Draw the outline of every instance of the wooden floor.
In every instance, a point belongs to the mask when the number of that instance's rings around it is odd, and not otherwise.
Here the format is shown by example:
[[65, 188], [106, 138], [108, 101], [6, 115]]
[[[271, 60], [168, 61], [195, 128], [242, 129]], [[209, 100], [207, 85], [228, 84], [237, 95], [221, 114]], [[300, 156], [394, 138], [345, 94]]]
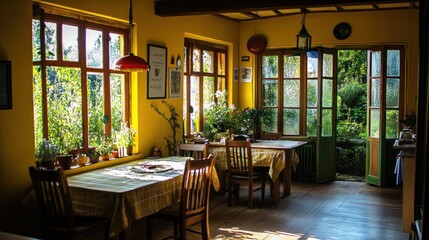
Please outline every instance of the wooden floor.
[[[402, 202], [402, 188], [380, 188], [361, 182], [338, 181], [324, 184], [293, 182], [291, 196], [281, 199], [278, 205], [274, 204], [268, 195], [265, 202], [261, 204], [260, 195], [255, 196], [254, 209], [248, 209], [245, 194], [245, 189], [241, 190], [240, 202], [236, 203], [234, 207], [227, 207], [225, 196], [215, 196], [211, 199], [210, 224], [212, 239], [274, 239], [278, 240], [285, 239], [330, 239], [353, 240], [377, 239], [404, 240], [408, 239], [408, 234], [402, 232], [401, 206]], [[172, 226], [167, 222], [157, 220], [154, 225], [154, 239], [162, 239], [172, 233]], [[145, 239], [145, 221], [143, 220], [132, 225], [133, 239]], [[188, 233], [188, 239], [200, 239], [199, 235]], [[199, 229], [199, 225], [192, 228]]]

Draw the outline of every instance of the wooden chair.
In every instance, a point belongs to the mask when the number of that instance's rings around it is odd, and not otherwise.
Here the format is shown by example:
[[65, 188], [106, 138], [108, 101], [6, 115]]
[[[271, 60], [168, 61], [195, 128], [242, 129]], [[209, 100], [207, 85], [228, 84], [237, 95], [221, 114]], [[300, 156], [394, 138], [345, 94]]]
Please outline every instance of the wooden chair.
[[[161, 218], [167, 220], [172, 221], [174, 225], [174, 237], [180, 239], [186, 239], [186, 231], [190, 231], [201, 234], [203, 239], [210, 239], [209, 216], [209, 198], [211, 181], [211, 177], [214, 160], [211, 153], [207, 159], [199, 160], [187, 160], [186, 163], [183, 177], [180, 203], [164, 209], [153, 215], [152, 215], [147, 218], [147, 239], [152, 239], [152, 218]], [[188, 228], [191, 226], [199, 222], [201, 223], [201, 233]]]
[[282, 135], [281, 133], [271, 133], [266, 132], [262, 133], [262, 140], [277, 140], [281, 139]]
[[43, 239], [95, 239], [96, 236], [102, 235], [104, 239], [109, 239], [110, 219], [98, 217], [88, 216], [80, 217], [74, 216], [71, 197], [68, 183], [62, 168], [58, 168], [50, 170], [37, 169], [31, 165], [29, 171], [37, 200], [38, 207], [40, 212]]
[[[228, 170], [228, 206], [231, 206], [232, 198], [232, 193], [238, 200], [239, 194], [239, 188], [242, 183], [248, 186], [248, 207], [251, 208], [253, 207], [253, 192], [257, 190], [261, 189], [262, 193], [262, 202], [264, 202], [265, 192], [265, 181], [267, 173], [263, 172], [255, 172], [254, 169], [252, 160], [251, 143], [249, 138], [247, 141], [226, 141], [226, 151]], [[256, 188], [255, 189], [254, 185], [255, 180], [261, 180], [261, 186]]]
[[179, 156], [191, 157], [194, 159], [202, 159], [207, 158], [208, 154], [208, 143], [180, 143], [180, 141], [177, 145], [177, 149], [176, 154]]

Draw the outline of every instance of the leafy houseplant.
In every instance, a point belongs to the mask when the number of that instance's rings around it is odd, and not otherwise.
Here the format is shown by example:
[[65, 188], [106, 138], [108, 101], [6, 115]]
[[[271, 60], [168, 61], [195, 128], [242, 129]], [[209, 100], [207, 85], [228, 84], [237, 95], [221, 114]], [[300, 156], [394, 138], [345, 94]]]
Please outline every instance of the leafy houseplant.
[[36, 151], [36, 155], [38, 166], [43, 168], [52, 169], [54, 168], [55, 164], [55, 159], [59, 152], [59, 147], [54, 143], [46, 139], [42, 139], [44, 140], [37, 146]]
[[100, 155], [100, 160], [109, 160], [109, 154], [112, 152], [113, 148], [113, 144], [111, 138], [105, 136], [102, 140], [100, 145], [99, 145], [96, 150]]
[[205, 110], [204, 114], [205, 118], [205, 122], [210, 128], [212, 133], [216, 134], [218, 133], [222, 133], [226, 132], [234, 127], [233, 117], [233, 113], [235, 109], [234, 104], [229, 107], [227, 105], [227, 101], [228, 91], [218, 91], [214, 94], [217, 100], [216, 102], [212, 102], [210, 107]]
[[170, 112], [170, 116], [168, 119], [165, 114], [160, 111], [158, 107], [152, 104], [151, 105], [155, 112], [162, 116], [169, 124], [172, 131], [173, 136], [165, 137], [164, 138], [167, 142], [166, 146], [168, 150], [170, 156], [174, 156], [176, 151], [176, 143], [177, 145], [176, 136], [177, 130], [181, 128], [178, 122], [178, 115], [175, 110], [175, 107], [169, 103], [163, 100], [162, 99], [162, 103], [165, 104], [168, 108]]
[[91, 149], [87, 152], [89, 153], [87, 154], [91, 163], [97, 163], [99, 160], [99, 156], [100, 156], [98, 152], [97, 153], [96, 149]]
[[135, 144], [134, 145], [134, 141], [136, 134], [136, 130], [127, 126], [129, 125], [126, 122], [121, 125], [121, 129], [118, 134], [117, 137], [117, 144], [119, 148], [125, 147], [127, 150], [127, 155], [132, 155], [132, 148]]

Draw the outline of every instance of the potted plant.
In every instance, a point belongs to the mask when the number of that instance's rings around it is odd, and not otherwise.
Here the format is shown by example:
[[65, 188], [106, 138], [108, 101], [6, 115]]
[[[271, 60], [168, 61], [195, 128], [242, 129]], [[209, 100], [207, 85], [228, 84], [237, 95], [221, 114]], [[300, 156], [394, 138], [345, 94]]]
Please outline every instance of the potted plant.
[[70, 154], [71, 150], [75, 147], [74, 143], [66, 141], [63, 140], [65, 139], [60, 138], [58, 144], [59, 149], [59, 153], [56, 158], [56, 160], [57, 164], [65, 170], [66, 170], [70, 169], [72, 162], [73, 156], [74, 155]]
[[[117, 142], [118, 148], [125, 148], [128, 156], [132, 155], [132, 149], [135, 144], [134, 145], [134, 141], [136, 134], [136, 130], [127, 126], [129, 125], [126, 122], [121, 125], [121, 129], [117, 136]], [[123, 156], [125, 154], [120, 154], [120, 156]]]
[[54, 143], [46, 139], [43, 139], [43, 141], [39, 143], [39, 144], [36, 149], [36, 155], [35, 153], [37, 160], [36, 165], [39, 167], [49, 169], [53, 169], [55, 166], [55, 159], [59, 152], [59, 147]]
[[100, 156], [99, 157], [100, 160], [109, 160], [109, 156], [113, 149], [113, 144], [111, 138], [105, 136], [102, 140], [100, 145], [98, 146], [96, 150]]
[[87, 155], [89, 158], [90, 163], [97, 163], [99, 160], [99, 156], [100, 156], [98, 152], [97, 152], [95, 148], [93, 148], [89, 150]]

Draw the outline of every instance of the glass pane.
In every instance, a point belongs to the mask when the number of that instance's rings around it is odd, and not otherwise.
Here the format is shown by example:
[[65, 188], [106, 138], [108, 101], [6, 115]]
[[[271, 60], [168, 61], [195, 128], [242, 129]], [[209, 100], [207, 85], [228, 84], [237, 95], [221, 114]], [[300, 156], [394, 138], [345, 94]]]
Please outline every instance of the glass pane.
[[274, 107], [278, 106], [278, 84], [277, 80], [262, 80], [262, 97], [263, 101], [262, 105], [265, 107], [270, 106], [270, 107]]
[[[40, 21], [35, 19], [33, 19], [32, 22], [32, 45], [33, 61], [40, 61], [41, 59], [41, 52], [40, 33]], [[38, 144], [34, 145], [37, 146], [38, 146]]]
[[63, 60], [68, 61], [78, 61], [79, 56], [78, 51], [78, 26], [64, 25], [62, 27], [62, 41]]
[[330, 109], [323, 109], [322, 112], [322, 136], [332, 136], [332, 110]]
[[88, 122], [89, 146], [98, 146], [101, 142], [104, 135], [104, 97], [103, 78], [103, 74], [99, 73], [88, 73], [87, 78], [87, 88]]
[[387, 78], [386, 81], [387, 81], [386, 86], [386, 107], [391, 108], [399, 108], [399, 78]]
[[299, 135], [299, 109], [284, 109], [283, 124], [283, 134], [286, 135]]
[[183, 116], [185, 119], [184, 123], [183, 127], [185, 128], [184, 131], [186, 134], [186, 125], [188, 124], [185, 124], [187, 122], [186, 120], [188, 117], [187, 112], [188, 114], [187, 92], [187, 75], [184, 75], [183, 78], [183, 111]]
[[330, 79], [323, 79], [323, 83], [322, 90], [323, 91], [322, 96], [322, 107], [332, 107], [332, 103], [333, 97], [332, 98], [333, 86], [333, 81]]
[[110, 83], [111, 113], [112, 132], [119, 132], [121, 128], [121, 123], [124, 123], [125, 105], [125, 78], [124, 74], [110, 74]]
[[398, 138], [399, 134], [399, 127], [398, 129], [399, 123], [399, 110], [387, 110], [386, 113], [386, 138], [388, 138], [393, 139]]
[[221, 91], [225, 89], [226, 89], [225, 83], [226, 85], [226, 79], [222, 77], [218, 77], [217, 83], [217, 87], [216, 91], [219, 91], [217, 90]]
[[317, 136], [317, 115], [317, 109], [307, 109], [307, 128], [306, 133], [307, 131], [307, 136]]
[[331, 54], [323, 54], [323, 77], [333, 77], [333, 55]]
[[33, 101], [34, 107], [33, 106], [34, 120], [35, 143], [35, 147], [36, 146], [40, 145], [38, 144], [43, 141], [43, 113], [42, 90], [41, 71], [41, 67], [39, 66], [33, 66]]
[[81, 78], [81, 70], [76, 68], [56, 67], [47, 67], [47, 95], [49, 138], [61, 147], [60, 148], [61, 154], [65, 154], [78, 147], [82, 146], [82, 113]]
[[313, 78], [318, 77], [318, 52], [316, 51], [309, 51], [311, 52], [307, 52], [307, 75], [309, 78]]
[[400, 51], [398, 50], [388, 50], [387, 53], [387, 75], [390, 76], [399, 76], [400, 74]]
[[379, 107], [380, 105], [380, 79], [376, 78], [378, 79], [371, 79], [371, 99], [370, 106], [373, 107]]
[[212, 77], [204, 77], [203, 80], [203, 89], [204, 87], [203, 94], [203, 109], [206, 109], [210, 107], [212, 102], [215, 100], [214, 95], [215, 91], [214, 78]]
[[111, 69], [115, 69], [115, 64], [118, 59], [123, 56], [124, 56], [124, 36], [120, 34], [110, 33], [109, 34], [109, 68]]
[[183, 70], [184, 73], [187, 73], [187, 49], [188, 48], [184, 47], [184, 59], [182, 60]]
[[380, 77], [381, 67], [381, 52], [372, 52], [371, 55], [371, 77]]
[[299, 78], [300, 76], [300, 56], [284, 56], [284, 78]]
[[278, 76], [278, 56], [262, 56], [262, 78], [277, 78]]
[[380, 115], [380, 110], [378, 109], [371, 109], [370, 112], [370, 137], [380, 138], [379, 137], [379, 133]]
[[201, 50], [197, 48], [193, 48], [192, 64], [192, 68], [194, 72], [200, 72], [201, 66], [200, 68], [201, 51]]
[[86, 29], [86, 53], [87, 67], [100, 68], [104, 67], [103, 66], [103, 55], [102, 36], [102, 32], [96, 30]]
[[222, 53], [219, 53], [218, 56], [218, 74], [221, 75], [225, 75], [226, 73], [226, 54]]
[[317, 107], [318, 99], [318, 81], [316, 80], [307, 80], [307, 106], [310, 107]]
[[199, 78], [194, 76], [191, 76], [190, 83], [190, 120], [191, 124], [190, 128], [190, 132], [197, 132], [199, 128], [199, 111], [200, 93], [199, 82]]
[[284, 83], [284, 91], [283, 89], [284, 95], [284, 106], [287, 107], [299, 107], [300, 105], [300, 80], [285, 80]]
[[214, 56], [214, 52], [212, 51], [203, 50], [203, 72], [208, 73], [213, 73], [214, 71], [214, 61], [213, 63]]
[[50, 22], [46, 22], [45, 25], [46, 26], [45, 31], [46, 52], [46, 59], [49, 60], [57, 60], [57, 24], [55, 23]]
[[265, 132], [278, 132], [278, 126], [277, 128], [278, 118], [278, 109], [276, 108], [269, 108], [267, 115], [269, 115], [269, 117], [268, 118], [272, 121], [268, 122], [263, 122], [262, 125], [262, 131]]

